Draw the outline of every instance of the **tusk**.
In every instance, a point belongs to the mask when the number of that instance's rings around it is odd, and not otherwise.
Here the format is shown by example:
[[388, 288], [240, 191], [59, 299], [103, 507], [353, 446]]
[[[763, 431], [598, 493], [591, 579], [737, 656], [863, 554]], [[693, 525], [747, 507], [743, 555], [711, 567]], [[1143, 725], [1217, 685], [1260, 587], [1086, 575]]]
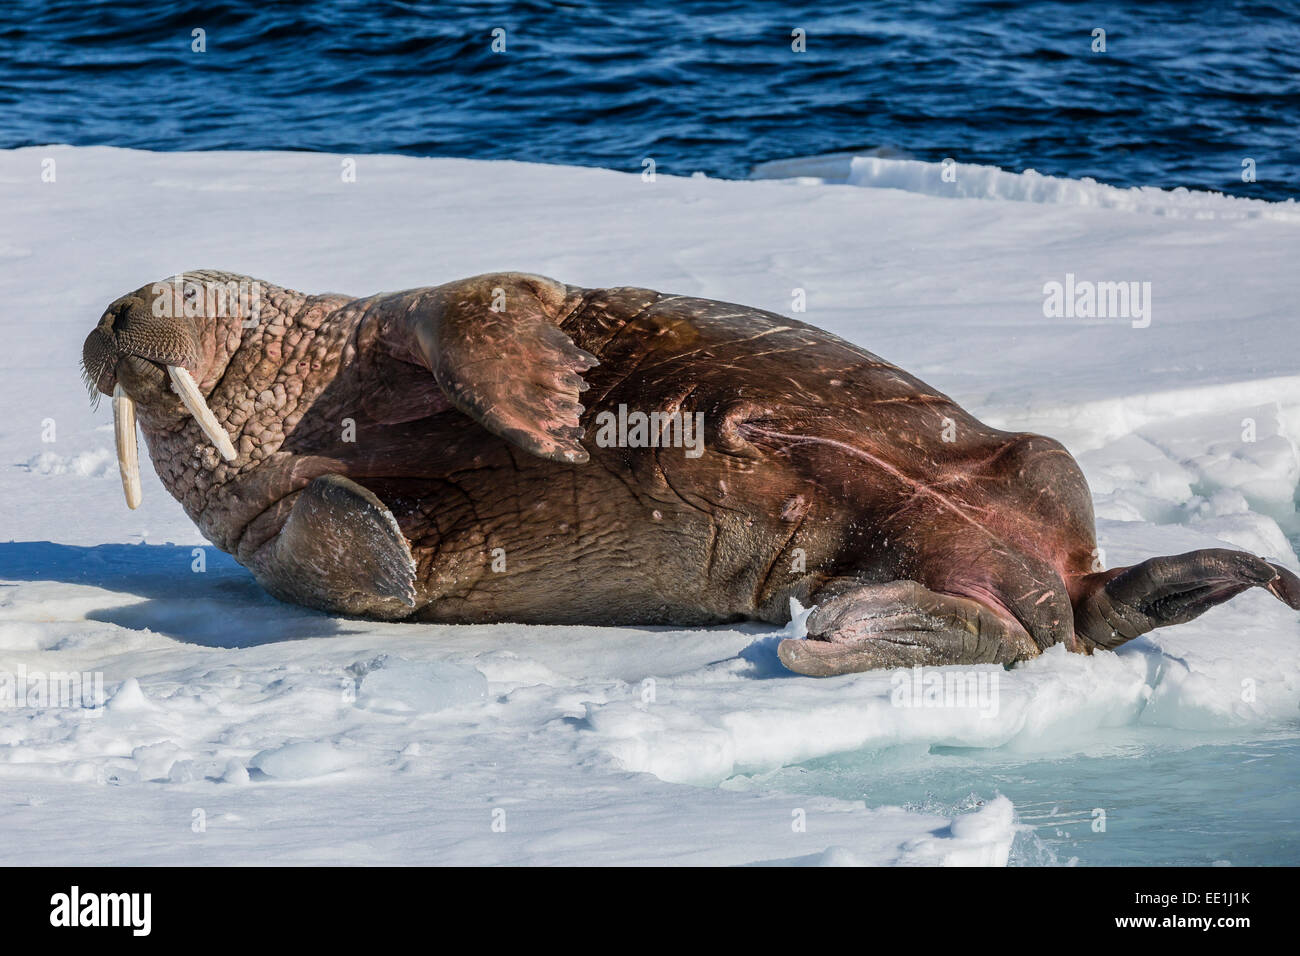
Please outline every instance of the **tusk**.
[[136, 509], [142, 501], [137, 442], [135, 404], [120, 384], [116, 384], [113, 393], [113, 403], [115, 441], [120, 473], [127, 505], [132, 510]]
[[175, 390], [189, 412], [193, 415], [203, 432], [215, 446], [226, 461], [234, 461], [237, 455], [229, 436], [212, 413], [189, 372], [181, 366], [167, 366]]

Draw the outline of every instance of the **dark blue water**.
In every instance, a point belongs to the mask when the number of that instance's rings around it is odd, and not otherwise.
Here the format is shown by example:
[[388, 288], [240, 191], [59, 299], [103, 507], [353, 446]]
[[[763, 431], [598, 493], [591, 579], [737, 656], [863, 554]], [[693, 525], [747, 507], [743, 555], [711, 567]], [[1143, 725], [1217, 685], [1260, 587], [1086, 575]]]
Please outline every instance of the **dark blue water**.
[[[637, 170], [651, 156], [662, 172], [743, 178], [759, 161], [886, 146], [922, 159], [982, 163], [1126, 185], [1188, 186], [1276, 200], [1300, 194], [1300, 7], [1297, 3], [1169, 2], [1062, 3], [925, 0], [916, 3], [826, 2], [795, 11], [763, 3], [398, 3], [92, 2], [61, 0], [7, 0], [0, 8], [0, 147], [60, 143], [119, 145], [157, 150], [294, 149], [516, 159]], [[791, 30], [806, 30], [806, 53], [791, 51]], [[1092, 53], [1094, 27], [1106, 30], [1106, 53]], [[1258, 182], [1242, 182], [1242, 160], [1255, 160]], [[206, 30], [206, 53], [191, 52], [194, 29]], [[496, 27], [505, 29], [505, 53], [490, 49]]]

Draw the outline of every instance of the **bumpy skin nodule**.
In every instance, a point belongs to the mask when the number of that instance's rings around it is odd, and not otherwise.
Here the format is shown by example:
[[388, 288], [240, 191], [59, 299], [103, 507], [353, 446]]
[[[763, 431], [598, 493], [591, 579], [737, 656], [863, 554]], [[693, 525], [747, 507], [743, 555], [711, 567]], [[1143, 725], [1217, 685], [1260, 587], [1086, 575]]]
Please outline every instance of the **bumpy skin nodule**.
[[[186, 318], [156, 318], [159, 295], [184, 314], [184, 282], [145, 288], [112, 304], [85, 346], [87, 376], [106, 395], [119, 381], [133, 399], [156, 471], [206, 537], [246, 566], [275, 595], [334, 612], [425, 621], [701, 625], [746, 619], [787, 621], [789, 598], [821, 605], [809, 622], [811, 640], [784, 642], [781, 659], [803, 673], [826, 674], [897, 665], [1020, 660], [1058, 642], [1085, 653], [1192, 616], [1252, 585], [1300, 607], [1300, 579], [1240, 552], [1201, 552], [1098, 574], [1090, 492], [1072, 456], [1051, 438], [991, 429], [903, 370], [814, 326], [752, 308], [631, 288], [589, 290], [511, 272], [368, 299], [304, 294], [258, 282], [262, 305], [256, 317], [192, 305]], [[602, 447], [594, 440], [596, 415], [632, 411], [704, 415], [704, 454], [691, 457], [682, 448]], [[165, 384], [167, 363], [189, 368], [239, 454], [225, 463]], [[205, 271], [184, 277], [202, 290], [253, 279]]]

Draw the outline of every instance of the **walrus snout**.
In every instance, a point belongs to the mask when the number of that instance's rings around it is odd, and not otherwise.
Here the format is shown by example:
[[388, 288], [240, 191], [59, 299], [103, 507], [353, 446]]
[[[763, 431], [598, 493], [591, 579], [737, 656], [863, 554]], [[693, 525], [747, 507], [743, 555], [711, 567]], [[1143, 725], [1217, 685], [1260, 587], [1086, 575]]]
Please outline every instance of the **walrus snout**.
[[82, 367], [87, 386], [93, 392], [98, 392], [104, 395], [111, 395], [115, 382], [115, 368], [119, 359], [116, 343], [110, 330], [101, 324], [90, 333], [83, 344]]
[[[201, 350], [197, 327], [190, 318], [169, 308], [171, 301], [149, 297], [146, 289], [113, 302], [84, 342], [82, 360], [84, 377], [92, 390], [113, 397], [116, 448], [124, 491], [129, 508], [137, 507], [141, 499], [136, 434], [136, 401], [154, 390], [172, 390], [225, 460], [234, 461], [237, 455], [229, 435], [214, 416], [191, 373], [197, 372]], [[124, 371], [127, 379], [125, 385], [120, 379]]]
[[125, 358], [135, 358], [165, 366], [178, 366], [197, 374], [201, 351], [198, 331], [191, 319], [156, 308], [143, 290], [117, 300], [107, 309], [83, 345], [83, 367], [88, 385], [104, 395], [111, 395], [116, 381], [117, 366]]

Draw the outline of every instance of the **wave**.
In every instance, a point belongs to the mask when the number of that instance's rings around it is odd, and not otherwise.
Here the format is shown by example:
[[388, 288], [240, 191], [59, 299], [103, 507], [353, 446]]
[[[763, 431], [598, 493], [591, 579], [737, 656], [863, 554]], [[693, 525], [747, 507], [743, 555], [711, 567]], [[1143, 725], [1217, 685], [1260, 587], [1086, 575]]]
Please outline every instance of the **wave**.
[[858, 153], [837, 153], [772, 161], [754, 166], [750, 179], [782, 179], [799, 183], [840, 184], [859, 187], [891, 189], [955, 199], [1004, 200], [1113, 209], [1191, 219], [1243, 219], [1258, 218], [1300, 222], [1300, 206], [1294, 199], [1271, 201], [1231, 196], [1216, 192], [1178, 188], [1167, 190], [1149, 186], [1117, 187], [1086, 177], [1075, 179], [1045, 175], [1028, 168], [1023, 172], [1010, 172], [994, 166], [962, 163], [918, 161], [886, 149]]

